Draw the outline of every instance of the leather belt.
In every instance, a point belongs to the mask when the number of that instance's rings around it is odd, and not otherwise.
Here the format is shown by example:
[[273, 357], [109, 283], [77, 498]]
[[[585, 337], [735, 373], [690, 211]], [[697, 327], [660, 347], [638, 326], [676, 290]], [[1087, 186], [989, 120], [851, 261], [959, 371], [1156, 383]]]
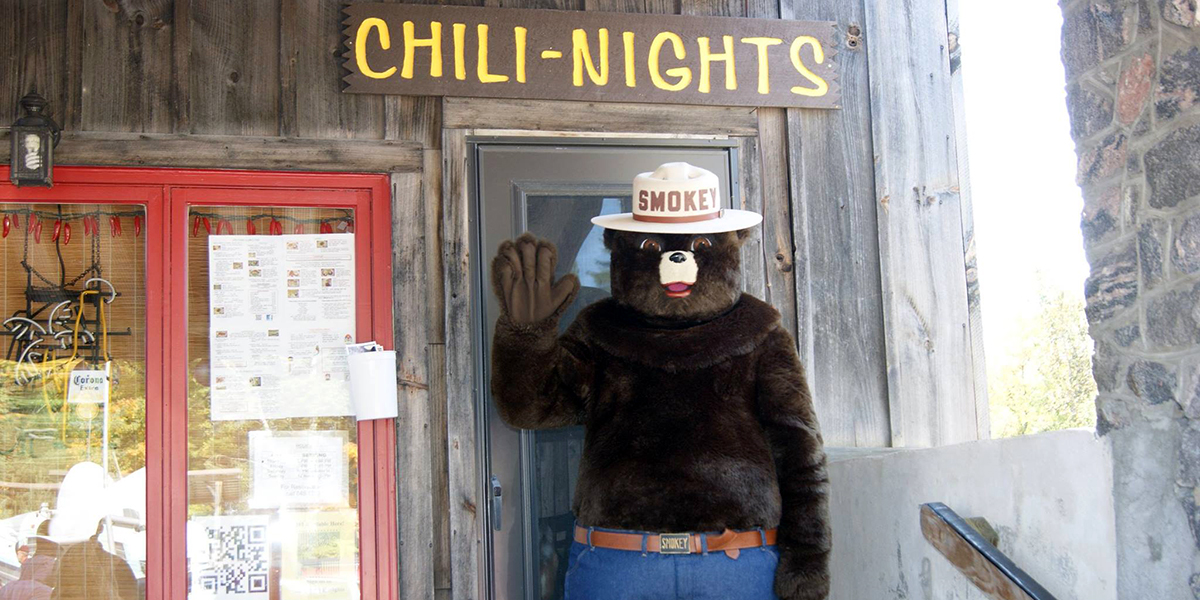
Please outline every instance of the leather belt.
[[665, 554], [690, 554], [703, 552], [706, 546], [708, 552], [725, 552], [732, 558], [736, 559], [740, 549], [754, 548], [776, 544], [777, 530], [771, 529], [762, 531], [754, 530], [737, 532], [729, 530], [719, 534], [687, 533], [642, 534], [592, 530], [584, 527], [576, 526], [574, 536], [576, 542], [602, 548], [642, 552], [651, 552]]

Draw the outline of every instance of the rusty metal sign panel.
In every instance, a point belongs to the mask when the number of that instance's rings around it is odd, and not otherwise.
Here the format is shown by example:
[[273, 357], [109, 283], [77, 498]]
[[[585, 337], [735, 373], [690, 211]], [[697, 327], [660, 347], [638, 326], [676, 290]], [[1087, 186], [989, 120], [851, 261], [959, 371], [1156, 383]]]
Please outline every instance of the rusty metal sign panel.
[[358, 3], [345, 7], [347, 93], [358, 93], [744, 106], [839, 108], [839, 94], [832, 57], [833, 22], [491, 8]]

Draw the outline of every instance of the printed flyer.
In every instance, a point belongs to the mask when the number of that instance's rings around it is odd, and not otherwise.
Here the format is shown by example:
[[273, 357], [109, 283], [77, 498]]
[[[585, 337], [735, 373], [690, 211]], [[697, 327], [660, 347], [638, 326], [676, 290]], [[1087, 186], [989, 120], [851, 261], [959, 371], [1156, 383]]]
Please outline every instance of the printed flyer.
[[228, 235], [209, 237], [210, 349], [211, 417], [212, 421], [354, 415], [350, 400], [345, 346], [354, 342], [355, 271], [354, 234], [263, 235]]

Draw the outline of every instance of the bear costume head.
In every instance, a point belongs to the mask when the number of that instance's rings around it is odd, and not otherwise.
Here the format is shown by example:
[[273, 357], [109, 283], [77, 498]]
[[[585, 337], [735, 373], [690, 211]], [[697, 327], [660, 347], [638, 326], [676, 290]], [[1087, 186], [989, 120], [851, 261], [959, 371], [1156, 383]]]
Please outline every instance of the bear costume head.
[[611, 293], [617, 302], [652, 320], [675, 321], [704, 321], [728, 311], [741, 297], [740, 247], [751, 230], [701, 234], [644, 233], [605, 229], [604, 242], [611, 255], [610, 273]]
[[720, 179], [712, 172], [682, 162], [662, 164], [654, 171], [638, 175], [633, 182], [633, 209], [631, 213], [599, 216], [591, 221], [605, 228], [604, 242], [611, 254], [611, 293], [618, 303], [651, 320], [672, 321], [704, 321], [728, 311], [740, 298], [740, 246], [753, 227], [761, 221], [761, 215], [743, 210], [721, 209]]

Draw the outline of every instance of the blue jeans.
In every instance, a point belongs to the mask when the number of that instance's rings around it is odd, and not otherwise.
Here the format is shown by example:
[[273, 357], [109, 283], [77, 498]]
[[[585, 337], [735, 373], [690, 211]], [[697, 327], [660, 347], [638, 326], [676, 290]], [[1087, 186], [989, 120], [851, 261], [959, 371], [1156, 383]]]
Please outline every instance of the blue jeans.
[[572, 542], [564, 587], [564, 600], [778, 600], [773, 590], [774, 577], [780, 554], [775, 546], [742, 549], [736, 560], [721, 552], [680, 555], [669, 555], [603, 548]]

